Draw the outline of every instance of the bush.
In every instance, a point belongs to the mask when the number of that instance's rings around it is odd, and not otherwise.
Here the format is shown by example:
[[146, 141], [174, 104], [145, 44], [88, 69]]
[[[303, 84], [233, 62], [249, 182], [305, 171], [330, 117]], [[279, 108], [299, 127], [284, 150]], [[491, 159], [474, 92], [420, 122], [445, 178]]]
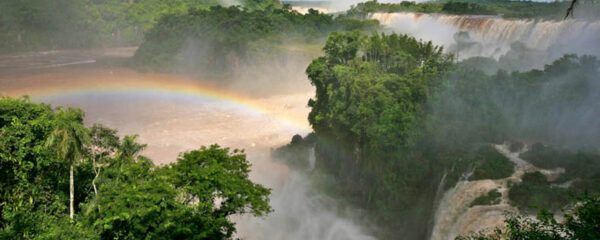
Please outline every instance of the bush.
[[516, 205], [518, 207], [525, 210], [531, 210], [537, 208], [545, 208], [553, 211], [559, 209], [567, 204], [569, 200], [569, 190], [557, 187], [552, 187], [543, 174], [539, 172], [532, 173], [526, 173], [523, 177], [521, 183], [512, 186], [509, 191], [509, 197]]
[[481, 205], [494, 205], [500, 203], [501, 199], [500, 200], [501, 194], [497, 189], [495, 190], [493, 190], [487, 193], [487, 195], [481, 196], [475, 199], [470, 205], [472, 208], [472, 206]]
[[521, 142], [517, 142], [519, 141], [512, 143], [511, 143], [509, 147], [510, 151], [513, 152], [517, 152], [522, 150], [524, 146], [525, 145]]
[[565, 214], [566, 222], [560, 223], [554, 219], [553, 214], [544, 209], [539, 211], [536, 219], [526, 216], [508, 216], [502, 229], [498, 227], [495, 231], [489, 232], [482, 232], [468, 236], [460, 236], [455, 239], [462, 240], [501, 240], [499, 239], [512, 240], [536, 239], [545, 240], [571, 240], [594, 239], [600, 239], [600, 196], [585, 194], [575, 200], [579, 203], [569, 213]]
[[491, 145], [487, 145], [480, 148], [477, 152], [475, 156], [475, 166], [472, 178], [473, 180], [488, 179], [500, 179], [508, 177], [512, 175], [514, 171], [514, 164], [507, 158], [501, 154], [495, 149]]

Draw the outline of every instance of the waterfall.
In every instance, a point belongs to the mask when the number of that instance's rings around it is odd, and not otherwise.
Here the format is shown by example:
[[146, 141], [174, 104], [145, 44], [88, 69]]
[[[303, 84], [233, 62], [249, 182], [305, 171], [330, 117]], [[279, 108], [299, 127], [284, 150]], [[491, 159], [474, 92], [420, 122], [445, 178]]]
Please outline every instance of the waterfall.
[[[443, 46], [449, 51], [455, 53], [460, 50], [459, 54], [460, 58], [466, 58], [474, 56], [481, 56], [498, 58], [508, 52], [514, 42], [522, 42], [526, 48], [542, 51], [550, 54], [553, 59], [567, 53], [600, 55], [600, 21], [590, 22], [572, 19], [560, 21], [525, 19], [505, 19], [498, 17], [462, 15], [426, 14], [406, 12], [402, 13], [374, 13], [370, 15], [370, 19], [376, 19], [390, 30], [397, 33], [404, 33]], [[456, 36], [458, 32], [468, 32], [470, 46], [458, 48]]]
[[[527, 151], [527, 145], [517, 152], [511, 152], [509, 149], [510, 143], [503, 143], [505, 144], [493, 145], [495, 149], [515, 164], [515, 170], [513, 174], [507, 178], [494, 180], [487, 179], [472, 181], [468, 181], [468, 175], [463, 176], [455, 186], [444, 194], [439, 204], [435, 213], [434, 224], [430, 239], [433, 240], [447, 240], [454, 239], [459, 235], [466, 235], [472, 232], [478, 232], [484, 230], [491, 230], [502, 225], [505, 218], [505, 213], [518, 211], [517, 209], [509, 205], [508, 188], [509, 182], [521, 182], [524, 174], [528, 172], [540, 171], [549, 178], [564, 173], [564, 169], [559, 168], [550, 170], [539, 169], [521, 158], [519, 155]], [[492, 205], [484, 205], [470, 206], [473, 201], [478, 197], [486, 195], [488, 192], [496, 190], [501, 193], [501, 200], [498, 204]]]
[[445, 184], [447, 175], [447, 171], [444, 171], [444, 174], [443, 174], [437, 189], [436, 192], [436, 194], [434, 200], [434, 208], [436, 205], [437, 207], [440, 200], [441, 195], [442, 197], [442, 192]]
[[315, 153], [315, 149], [316, 148], [312, 147], [310, 148], [309, 149], [308, 162], [309, 166], [309, 170], [313, 170], [315, 168], [316, 158]]

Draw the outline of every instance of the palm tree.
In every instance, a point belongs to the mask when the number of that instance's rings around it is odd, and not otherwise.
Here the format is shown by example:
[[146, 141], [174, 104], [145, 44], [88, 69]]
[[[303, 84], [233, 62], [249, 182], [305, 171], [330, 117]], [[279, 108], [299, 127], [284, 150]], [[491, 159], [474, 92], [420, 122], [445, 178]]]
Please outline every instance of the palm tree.
[[123, 159], [134, 160], [137, 155], [147, 147], [147, 144], [140, 144], [136, 142], [136, 139], [140, 136], [136, 134], [134, 135], [129, 135], [124, 137], [122, 142], [117, 151], [118, 156]]
[[54, 129], [46, 141], [46, 147], [53, 149], [59, 158], [66, 162], [70, 165], [70, 185], [69, 189], [70, 193], [69, 218], [73, 219], [74, 213], [74, 165], [84, 157], [86, 149], [84, 148], [89, 144], [90, 138], [89, 131], [83, 124], [84, 113], [79, 109], [75, 109], [69, 108], [66, 110], [62, 108], [57, 108], [58, 112], [55, 116], [54, 123]]

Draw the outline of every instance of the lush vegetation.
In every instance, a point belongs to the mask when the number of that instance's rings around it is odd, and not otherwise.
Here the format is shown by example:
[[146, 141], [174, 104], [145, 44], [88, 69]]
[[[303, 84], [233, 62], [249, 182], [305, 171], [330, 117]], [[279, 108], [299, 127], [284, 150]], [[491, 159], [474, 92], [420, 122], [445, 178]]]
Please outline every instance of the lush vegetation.
[[[438, 13], [468, 15], [499, 15], [508, 18], [532, 18], [555, 19], [563, 19], [570, 5], [570, 1], [554, 1], [550, 2], [532, 1], [487, 0], [434, 1], [430, 1], [417, 3], [413, 1], [403, 1], [399, 3], [380, 3], [376, 0], [370, 0], [353, 6], [347, 13], [349, 16], [360, 17], [366, 17], [369, 13], [380, 12], [400, 12], [404, 11], [424, 13]], [[583, 7], [579, 7], [575, 16], [582, 18], [597, 18], [593, 9], [598, 10], [600, 6], [596, 3], [586, 1], [582, 3]]]
[[482, 147], [476, 152], [475, 159], [476, 163], [474, 167], [472, 179], [474, 180], [485, 179], [499, 179], [508, 177], [512, 175], [514, 171], [514, 164], [508, 159], [491, 146], [487, 145], [489, 146]]
[[319, 140], [316, 148], [319, 165], [332, 174], [344, 197], [366, 209], [377, 217], [376, 221], [385, 222], [399, 231], [411, 229], [402, 233], [406, 236], [415, 237], [426, 229], [425, 222], [431, 205], [427, 204], [428, 192], [432, 189], [431, 170], [435, 167], [429, 158], [408, 150], [418, 142], [420, 122], [430, 90], [449, 67], [451, 57], [443, 53], [442, 48], [435, 46], [430, 42], [421, 42], [405, 35], [378, 35], [366, 36], [358, 32], [344, 33], [333, 32], [324, 47], [326, 55], [315, 59], [307, 69], [307, 73], [316, 89], [316, 97], [308, 102], [312, 110], [308, 117]]
[[[426, 235], [427, 224], [432, 214], [431, 209], [438, 187], [452, 187], [466, 172], [474, 171], [474, 179], [509, 177], [513, 172], [514, 165], [489, 145], [503, 142], [513, 138], [538, 139], [587, 152], [585, 147], [596, 141], [600, 130], [592, 127], [581, 131], [572, 127], [579, 122], [592, 122], [591, 115], [582, 115], [577, 113], [597, 106], [596, 95], [598, 70], [600, 63], [595, 57], [567, 55], [540, 70], [510, 73], [501, 70], [491, 75], [480, 70], [469, 61], [453, 64], [449, 55], [444, 54], [441, 48], [403, 35], [363, 35], [358, 32], [344, 33], [333, 32], [324, 47], [325, 56], [314, 59], [306, 71], [316, 90], [316, 96], [308, 102], [312, 110], [308, 117], [316, 136], [317, 169], [332, 176], [327, 180], [337, 187], [336, 194], [354, 204], [367, 210], [376, 222], [385, 228], [382, 238], [400, 235], [418, 238]], [[522, 185], [514, 186], [513, 194], [518, 197], [517, 191], [537, 191], [543, 196], [545, 189], [528, 187], [529, 177]], [[583, 182], [594, 182], [600, 172], [591, 167]], [[546, 206], [543, 201], [513, 200], [519, 204]], [[519, 150], [522, 146], [513, 143], [512, 149]], [[499, 64], [491, 59], [490, 64]]]
[[303, 15], [288, 9], [269, 9], [250, 11], [234, 7], [226, 7], [216, 6], [208, 9], [193, 9], [186, 13], [166, 15], [146, 35], [146, 40], [140, 47], [135, 56], [136, 64], [144, 69], [168, 71], [182, 71], [193, 74], [212, 75], [211, 77], [228, 77], [239, 73], [242, 65], [263, 63], [267, 58], [286, 53], [287, 49], [281, 45], [289, 46], [295, 44], [319, 43], [331, 30], [374, 30], [379, 26], [376, 20], [363, 21], [341, 16], [335, 17], [312, 10], [307, 14]]
[[485, 195], [477, 198], [470, 204], [470, 206], [483, 205], [490, 205], [499, 204], [501, 200], [501, 194], [497, 189], [489, 192]]
[[304, 138], [300, 135], [294, 135], [290, 143], [284, 146], [280, 147], [276, 149], [272, 152], [271, 156], [278, 160], [283, 161], [288, 165], [300, 170], [304, 169], [305, 170], [310, 168], [309, 158], [311, 157], [310, 154], [311, 148], [314, 152], [314, 148], [317, 140], [314, 133], [310, 133]]
[[217, 0], [178, 0], [172, 1], [150, 0], [146, 1], [110, 0], [93, 1], [89, 0], [67, 0], [51, 1], [35, 0], [29, 1], [8, 0], [0, 2], [0, 51], [25, 51], [55, 49], [64, 49], [105, 46], [119, 46], [138, 45], [143, 39], [143, 33], [152, 27], [161, 15], [169, 13], [183, 13], [190, 7], [208, 6], [218, 4]]
[[600, 171], [599, 167], [600, 156], [595, 151], [589, 150], [573, 150], [565, 149], [559, 150], [539, 143], [535, 143], [527, 153], [522, 154], [522, 158], [538, 167], [546, 169], [555, 169], [562, 168], [566, 171], [553, 179], [549, 179], [539, 172], [525, 174], [521, 183], [515, 184], [511, 187], [509, 197], [519, 207], [526, 210], [531, 210], [534, 208], [544, 208], [552, 210], [558, 210], [565, 206], [569, 201], [569, 197], [583, 193], [585, 191], [599, 191], [597, 184], [600, 180]]
[[510, 199], [515, 205], [524, 210], [540, 209], [541, 208], [549, 209], [553, 211], [558, 210], [566, 206], [570, 199], [569, 197], [573, 195], [568, 189], [556, 186], [552, 186], [550, 182], [548, 181], [546, 176], [539, 172], [535, 172], [531, 173], [526, 173], [523, 177], [521, 183], [514, 184], [510, 189], [509, 194]]
[[530, 150], [522, 155], [522, 158], [530, 162], [536, 166], [547, 169], [561, 168], [565, 168], [565, 173], [560, 176], [556, 180], [556, 182], [561, 183], [569, 181], [573, 181], [572, 186], [577, 189], [582, 190], [588, 189], [593, 190], [600, 190], [598, 189], [593, 189], [600, 180], [600, 156], [597, 151], [589, 150], [584, 150], [558, 149], [538, 143], [532, 146]]
[[[108, 0], [59, 0], [55, 1], [35, 0], [26, 1], [16, 0], [5, 0], [0, 2], [0, 52], [24, 51], [114, 46], [128, 46], [140, 44], [144, 38], [144, 33], [153, 27], [162, 15], [175, 14], [184, 14], [191, 8], [206, 8], [220, 4], [219, 0]], [[237, 2], [250, 11], [265, 9], [279, 9], [285, 7], [275, 0], [244, 0]]]
[[136, 135], [119, 138], [114, 130], [98, 125], [89, 128], [83, 125], [83, 112], [75, 109], [53, 108], [49, 105], [33, 103], [26, 99], [1, 98], [0, 106], [0, 239], [218, 239], [229, 239], [236, 230], [228, 216], [246, 213], [259, 216], [269, 213], [268, 197], [270, 190], [248, 180], [249, 166], [243, 151], [231, 150], [215, 145], [184, 153], [173, 163], [163, 166], [155, 166], [149, 159], [139, 155], [146, 145], [136, 143]]
[[536, 220], [526, 216], [511, 216], [505, 220], [505, 227], [499, 228], [492, 232], [485, 232], [463, 237], [458, 237], [457, 240], [483, 240], [506, 239], [510, 240], [533, 239], [556, 240], [571, 240], [594, 239], [600, 239], [600, 208], [600, 196], [596, 195], [583, 194], [582, 196], [576, 199], [577, 203], [571, 211], [564, 215], [566, 221], [562, 222], [558, 222], [551, 213], [546, 210], [540, 210]]

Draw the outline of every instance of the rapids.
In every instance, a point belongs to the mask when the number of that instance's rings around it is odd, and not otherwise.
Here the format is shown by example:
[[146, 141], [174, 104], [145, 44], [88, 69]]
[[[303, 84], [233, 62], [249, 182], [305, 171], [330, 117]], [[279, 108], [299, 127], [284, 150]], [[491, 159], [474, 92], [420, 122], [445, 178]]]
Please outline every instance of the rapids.
[[[141, 154], [151, 158], [157, 165], [174, 161], [179, 153], [216, 143], [226, 147], [245, 149], [248, 160], [252, 165], [251, 179], [272, 189], [271, 202], [274, 212], [263, 218], [244, 216], [234, 216], [238, 230], [237, 238], [246, 239], [373, 239], [365, 229], [352, 220], [352, 214], [338, 209], [336, 201], [327, 198], [312, 189], [311, 183], [305, 176], [270, 157], [271, 149], [288, 143], [294, 134], [307, 134], [309, 130], [307, 116], [309, 110], [306, 104], [313, 93], [307, 80], [295, 83], [297, 92], [264, 96], [254, 95], [250, 92], [240, 92], [177, 75], [142, 73], [113, 64], [131, 56], [134, 49], [110, 49], [101, 51], [57, 51], [4, 56], [0, 56], [0, 95], [16, 97], [27, 95], [34, 101], [81, 108], [87, 112], [85, 124], [99, 123], [119, 130], [120, 135], [139, 134], [139, 142], [148, 144], [148, 148]], [[309, 161], [314, 161], [313, 153]]]
[[[511, 182], [517, 183], [522, 181], [522, 178], [525, 173], [539, 171], [549, 179], [553, 178], [564, 172], [563, 168], [551, 169], [542, 169], [535, 167], [518, 156], [527, 151], [527, 146], [523, 147], [519, 152], [512, 152], [508, 149], [510, 144], [506, 143], [504, 144], [494, 145], [495, 149], [515, 164], [515, 170], [513, 174], [506, 178], [494, 180], [487, 179], [471, 181], [467, 180], [470, 174], [466, 174], [455, 186], [447, 191], [443, 196], [435, 212], [434, 226], [430, 238], [432, 240], [451, 240], [460, 235], [467, 235], [472, 232], [486, 231], [490, 231], [502, 225], [505, 218], [505, 214], [509, 212], [517, 212], [518, 210], [509, 204], [508, 185]], [[492, 190], [498, 190], [501, 194], [501, 200], [498, 204], [492, 205], [482, 205], [470, 206], [474, 199], [485, 195]]]

